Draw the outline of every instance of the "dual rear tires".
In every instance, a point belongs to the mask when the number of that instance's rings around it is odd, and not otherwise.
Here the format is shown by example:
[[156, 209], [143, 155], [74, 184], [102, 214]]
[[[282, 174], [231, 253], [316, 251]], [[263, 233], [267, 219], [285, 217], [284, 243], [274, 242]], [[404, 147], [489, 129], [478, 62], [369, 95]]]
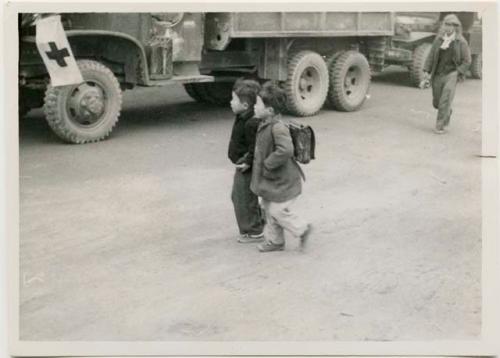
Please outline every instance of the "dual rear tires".
[[335, 53], [325, 61], [322, 56], [311, 51], [301, 51], [290, 58], [288, 70], [288, 78], [285, 85], [288, 101], [288, 109], [290, 113], [301, 117], [314, 115], [322, 108], [325, 103], [329, 106], [341, 111], [354, 111], [360, 108], [364, 102], [368, 91], [371, 77], [369, 63], [364, 55], [356, 51], [348, 51]]
[[[371, 77], [369, 63], [364, 55], [356, 51], [343, 51], [335, 53], [325, 60], [320, 54], [308, 50], [304, 50], [291, 55], [288, 62], [287, 80], [282, 84], [287, 96], [286, 110], [293, 115], [303, 117], [315, 115], [325, 104], [329, 107], [342, 111], [354, 111], [360, 108], [366, 99]], [[215, 82], [215, 83], [184, 84], [187, 94], [198, 102], [227, 105], [231, 99], [232, 83]]]

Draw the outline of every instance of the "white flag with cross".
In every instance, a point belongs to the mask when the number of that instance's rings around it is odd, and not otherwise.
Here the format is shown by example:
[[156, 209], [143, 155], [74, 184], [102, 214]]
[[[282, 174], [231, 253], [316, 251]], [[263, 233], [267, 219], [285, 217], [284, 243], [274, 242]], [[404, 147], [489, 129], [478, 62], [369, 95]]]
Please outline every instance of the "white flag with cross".
[[79, 84], [83, 82], [82, 76], [72, 52], [61, 22], [60, 15], [54, 15], [49, 17], [39, 19], [36, 23], [36, 41], [37, 47], [47, 69], [51, 79], [51, 85], [55, 87], [68, 85]]

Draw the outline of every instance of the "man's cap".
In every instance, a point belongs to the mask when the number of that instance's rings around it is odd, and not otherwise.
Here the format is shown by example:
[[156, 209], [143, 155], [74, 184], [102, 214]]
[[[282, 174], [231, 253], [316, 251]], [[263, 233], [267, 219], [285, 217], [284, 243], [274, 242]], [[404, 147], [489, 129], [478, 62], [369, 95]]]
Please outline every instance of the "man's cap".
[[457, 16], [453, 14], [450, 14], [446, 16], [445, 17], [443, 20], [444, 23], [449, 23], [454, 25], [461, 26], [461, 23]]

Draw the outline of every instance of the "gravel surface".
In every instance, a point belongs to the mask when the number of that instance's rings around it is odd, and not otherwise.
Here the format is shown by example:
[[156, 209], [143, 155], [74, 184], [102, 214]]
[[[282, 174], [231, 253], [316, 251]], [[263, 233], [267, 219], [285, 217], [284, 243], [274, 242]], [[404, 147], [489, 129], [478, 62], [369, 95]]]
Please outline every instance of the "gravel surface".
[[276, 340], [458, 340], [478, 338], [481, 325], [481, 158], [481, 81], [469, 80], [458, 87], [450, 131], [445, 136], [432, 133], [436, 113], [431, 104], [431, 91], [410, 88], [405, 74], [395, 68], [373, 80], [370, 97], [359, 111], [351, 113], [324, 110], [314, 117], [300, 120], [310, 123], [317, 133], [317, 160], [304, 167], [307, 180], [296, 208], [316, 227], [304, 254], [297, 251], [298, 242], [288, 239], [285, 252], [261, 254], [254, 246], [236, 243], [237, 229], [230, 199], [233, 169], [227, 157], [227, 146], [233, 119], [230, 109], [194, 103], [179, 86], [126, 92], [121, 120], [109, 140], [87, 145], [63, 145], [44, 123], [40, 109], [33, 111], [20, 123], [20, 197], [21, 217], [20, 240], [20, 272], [21, 280], [20, 331], [22, 340], [113, 341], [125, 340], [210, 341], [239, 340], [271, 341]]

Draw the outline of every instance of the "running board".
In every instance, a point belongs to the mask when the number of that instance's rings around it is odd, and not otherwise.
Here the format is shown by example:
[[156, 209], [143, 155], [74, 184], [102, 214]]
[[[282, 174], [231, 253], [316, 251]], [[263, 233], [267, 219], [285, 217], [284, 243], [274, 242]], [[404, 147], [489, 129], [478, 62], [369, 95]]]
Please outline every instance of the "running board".
[[172, 84], [177, 83], [183, 84], [190, 83], [199, 83], [214, 82], [215, 78], [213, 76], [201, 75], [197, 75], [195, 76], [174, 76], [170, 79], [166, 80], [150, 80], [149, 85], [150, 86], [163, 86]]

